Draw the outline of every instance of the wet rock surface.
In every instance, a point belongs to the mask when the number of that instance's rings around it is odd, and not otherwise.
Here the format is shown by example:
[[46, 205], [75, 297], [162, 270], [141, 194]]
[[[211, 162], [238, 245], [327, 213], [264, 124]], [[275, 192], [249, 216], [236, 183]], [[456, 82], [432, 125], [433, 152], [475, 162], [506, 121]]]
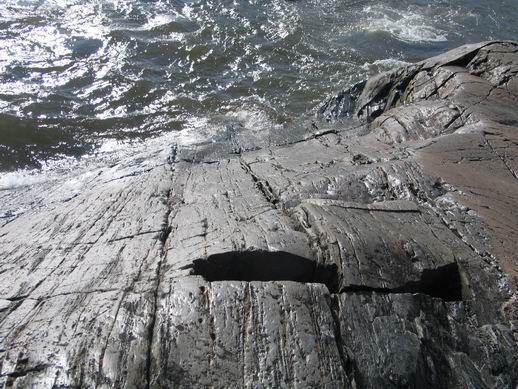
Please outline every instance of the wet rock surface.
[[385, 73], [327, 100], [320, 108], [317, 122], [293, 132], [288, 141], [269, 136], [253, 140], [241, 133], [229, 144], [218, 144], [148, 153], [86, 174], [80, 192], [57, 196], [56, 185], [67, 187], [67, 182], [36, 183], [32, 187], [0, 191], [0, 385], [5, 388], [160, 387], [512, 388], [518, 383], [517, 308], [518, 177], [515, 157], [518, 152], [518, 43], [490, 42], [466, 46], [415, 65]]

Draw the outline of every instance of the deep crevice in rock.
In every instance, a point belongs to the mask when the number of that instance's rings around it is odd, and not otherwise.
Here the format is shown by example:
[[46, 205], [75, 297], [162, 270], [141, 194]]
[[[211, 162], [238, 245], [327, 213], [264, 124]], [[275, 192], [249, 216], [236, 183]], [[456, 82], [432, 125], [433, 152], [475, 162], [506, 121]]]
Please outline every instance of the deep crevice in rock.
[[[171, 189], [167, 194], [166, 203], [170, 206], [165, 214], [162, 225], [162, 231], [159, 236], [162, 248], [161, 249], [161, 257], [157, 264], [156, 271], [156, 284], [154, 289], [152, 298], [153, 306], [152, 314], [150, 320], [148, 330], [148, 340], [145, 371], [146, 377], [146, 388], [148, 389], [153, 386], [152, 368], [153, 356], [153, 346], [159, 299], [158, 296], [162, 274], [162, 266], [165, 260], [166, 247], [165, 246], [168, 238], [172, 231], [172, 227], [169, 222], [171, 214], [173, 211], [174, 207], [172, 203], [173, 192]], [[171, 167], [176, 158], [176, 147], [173, 147], [169, 161]], [[174, 168], [171, 169], [171, 174], [174, 174]]]
[[329, 307], [333, 321], [334, 331], [334, 337], [337, 349], [343, 369], [345, 373], [351, 382], [353, 381], [356, 373], [353, 362], [344, 351], [344, 344], [341, 331], [341, 323], [339, 315], [340, 309], [340, 304], [337, 295], [332, 295]]

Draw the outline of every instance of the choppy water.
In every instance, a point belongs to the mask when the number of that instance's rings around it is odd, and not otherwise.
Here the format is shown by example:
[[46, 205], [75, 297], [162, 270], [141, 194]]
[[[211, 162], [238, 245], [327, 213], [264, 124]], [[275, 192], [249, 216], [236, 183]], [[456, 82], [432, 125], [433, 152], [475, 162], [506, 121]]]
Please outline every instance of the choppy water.
[[345, 0], [198, 0], [3, 0], [0, 4], [0, 171], [47, 166], [50, 161], [72, 159], [129, 148], [134, 144], [165, 135], [183, 144], [223, 139], [227, 125], [258, 130], [287, 125], [308, 113], [327, 95], [373, 73], [407, 62], [417, 61], [464, 43], [492, 39], [518, 39], [518, 1], [440, 0], [418, 1], [399, 0], [367, 1]]

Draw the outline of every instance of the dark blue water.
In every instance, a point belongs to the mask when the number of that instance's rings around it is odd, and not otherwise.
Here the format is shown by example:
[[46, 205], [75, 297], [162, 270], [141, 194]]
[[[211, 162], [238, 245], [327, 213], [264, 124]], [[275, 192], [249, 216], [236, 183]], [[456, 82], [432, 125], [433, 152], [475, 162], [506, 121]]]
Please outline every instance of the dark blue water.
[[518, 39], [518, 0], [497, 1], [455, 0], [450, 1], [260, 0], [203, 0], [199, 1], [177, 0], [3, 0], [0, 4], [0, 171], [44, 167], [53, 161], [83, 158], [99, 153], [114, 152], [168, 134], [168, 140], [186, 144], [220, 139], [229, 125], [257, 131], [285, 126], [307, 114], [328, 94], [381, 70], [422, 59], [464, 43], [493, 39]]

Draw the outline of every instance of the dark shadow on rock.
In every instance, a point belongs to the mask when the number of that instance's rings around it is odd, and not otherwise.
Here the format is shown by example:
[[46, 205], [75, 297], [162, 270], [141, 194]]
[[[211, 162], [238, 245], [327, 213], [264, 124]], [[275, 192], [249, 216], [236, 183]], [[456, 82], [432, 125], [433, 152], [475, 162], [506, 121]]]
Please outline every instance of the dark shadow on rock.
[[338, 272], [335, 264], [326, 266], [318, 265], [315, 261], [283, 251], [276, 251], [272, 252], [260, 250], [254, 251], [229, 252], [211, 255], [206, 259], [198, 259], [194, 261], [193, 270], [194, 275], [200, 275], [209, 282], [234, 280], [241, 281], [291, 281], [307, 283], [324, 283], [331, 292], [336, 292], [338, 284]]
[[449, 264], [435, 269], [424, 269], [419, 281], [410, 281], [400, 287], [392, 288], [378, 288], [361, 285], [352, 285], [339, 290], [339, 273], [336, 265], [321, 265], [312, 260], [286, 252], [280, 251], [270, 252], [261, 250], [256, 251], [228, 252], [211, 255], [206, 259], [196, 259], [192, 267], [194, 275], [200, 275], [208, 282], [219, 281], [292, 281], [306, 283], [321, 283], [326, 285], [331, 293], [362, 292], [373, 292], [390, 294], [413, 293], [419, 293], [442, 299], [446, 301], [462, 301], [462, 285], [458, 267], [456, 263]]
[[453, 263], [434, 269], [425, 269], [422, 273], [419, 281], [411, 281], [400, 287], [394, 288], [376, 288], [358, 285], [353, 285], [342, 289], [340, 292], [373, 292], [389, 294], [414, 293], [418, 293], [441, 299], [445, 301], [462, 301], [462, 286], [461, 279], [457, 263]]

